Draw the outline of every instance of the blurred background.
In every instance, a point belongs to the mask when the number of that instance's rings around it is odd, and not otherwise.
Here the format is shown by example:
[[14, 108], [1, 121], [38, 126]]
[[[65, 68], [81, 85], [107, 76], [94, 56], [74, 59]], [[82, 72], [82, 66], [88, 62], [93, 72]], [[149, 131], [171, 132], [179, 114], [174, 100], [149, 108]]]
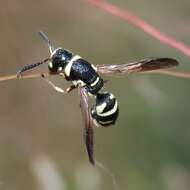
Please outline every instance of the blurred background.
[[[154, 74], [133, 74], [125, 77], [104, 77], [112, 81], [105, 86], [118, 98], [120, 106], [120, 115], [116, 125], [109, 128], [95, 128], [95, 158], [106, 166], [115, 176], [120, 189], [133, 190], [137, 189], [146, 190], [190, 190], [190, 93], [189, 80]], [[110, 178], [104, 171], [97, 167], [93, 167], [89, 164], [84, 144], [82, 131], [83, 123], [79, 105], [79, 98], [76, 90], [68, 96], [64, 96], [56, 92], [40, 79], [28, 79], [0, 82], [0, 189], [7, 190], [18, 190], [22, 189], [35, 190], [106, 190], [114, 189]], [[36, 33], [42, 29], [49, 37], [55, 45], [69, 49], [85, 58], [93, 64], [125, 63], [148, 57], [172, 57], [178, 59], [181, 64], [176, 70], [181, 71], [190, 71], [190, 59], [179, 52], [160, 43], [127, 23], [100, 10], [81, 0], [57, 0], [53, 1], [47, 0], [31, 1], [27, 0], [1, 1], [0, 12], [0, 76], [14, 74], [22, 65], [34, 63], [49, 56], [48, 49]], [[163, 0], [157, 1], [145, 0], [141, 1], [135, 0], [109, 0], [113, 4], [133, 12], [138, 16], [168, 34], [190, 46], [190, 15], [189, 10], [190, 0]], [[66, 87], [70, 84], [61, 79], [54, 77], [51, 79], [60, 87]], [[34, 70], [38, 72], [46, 72], [46, 65]]]

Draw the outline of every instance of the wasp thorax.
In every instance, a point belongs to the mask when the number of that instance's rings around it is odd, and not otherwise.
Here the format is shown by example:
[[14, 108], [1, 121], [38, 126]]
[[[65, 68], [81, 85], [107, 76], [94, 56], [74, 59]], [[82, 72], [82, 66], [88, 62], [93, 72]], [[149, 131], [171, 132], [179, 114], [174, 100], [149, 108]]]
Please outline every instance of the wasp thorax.
[[52, 54], [51, 59], [53, 61], [49, 62], [48, 67], [51, 72], [59, 72], [64, 71], [64, 69], [67, 64], [71, 59], [73, 55], [72, 53], [67, 50], [61, 49], [63, 48], [59, 48], [55, 50]]

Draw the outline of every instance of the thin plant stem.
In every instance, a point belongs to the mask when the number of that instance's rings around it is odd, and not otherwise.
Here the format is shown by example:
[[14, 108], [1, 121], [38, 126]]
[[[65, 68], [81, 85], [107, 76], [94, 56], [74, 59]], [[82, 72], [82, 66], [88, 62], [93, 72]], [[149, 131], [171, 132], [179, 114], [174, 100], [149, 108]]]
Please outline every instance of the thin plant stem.
[[[16, 74], [14, 75], [8, 75], [0, 77], [0, 82], [5, 81], [19, 79], [17, 80], [23, 79], [38, 78], [42, 77], [42, 74], [36, 73], [38, 74], [30, 74], [22, 75], [22, 77], [18, 78]], [[47, 73], [43, 73], [44, 76], [47, 77], [50, 75]]]
[[154, 70], [156, 71], [151, 71], [146, 73], [154, 74], [155, 72], [155, 74], [168, 75], [169, 76], [181, 78], [190, 79], [190, 73], [185, 72], [181, 72], [166, 70]]
[[96, 160], [95, 161], [95, 166], [96, 166], [104, 171], [107, 175], [111, 177], [112, 182], [114, 189], [115, 190], [119, 190], [119, 187], [115, 176], [112, 172], [111, 170], [110, 170], [106, 167], [100, 162]]
[[[158, 74], [170, 76], [180, 78], [190, 79], [190, 73], [188, 72], [183, 72], [167, 70], [161, 69], [163, 70], [158, 70], [146, 72], [142, 72], [145, 74]], [[11, 80], [16, 80], [16, 79], [20, 80], [24, 79], [41, 78], [42, 76], [43, 75], [38, 73], [36, 74], [26, 74], [21, 77], [22, 78], [17, 78], [17, 75], [8, 75], [0, 77], [0, 82]], [[44, 73], [42, 74], [46, 77], [53, 76], [60, 76], [58, 75], [51, 75], [48, 73]]]

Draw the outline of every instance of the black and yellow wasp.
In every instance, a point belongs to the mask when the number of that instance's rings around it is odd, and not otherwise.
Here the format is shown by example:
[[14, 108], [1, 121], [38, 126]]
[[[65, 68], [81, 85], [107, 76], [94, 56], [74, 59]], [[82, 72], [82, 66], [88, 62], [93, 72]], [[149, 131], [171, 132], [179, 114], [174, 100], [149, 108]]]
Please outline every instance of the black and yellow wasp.
[[[144, 72], [151, 71], [159, 69], [164, 69], [179, 65], [177, 60], [170, 58], [151, 58], [145, 59], [135, 62], [125, 64], [109, 65], [94, 65], [79, 56], [74, 54], [70, 51], [60, 47], [55, 49], [54, 47], [46, 35], [41, 31], [39, 34], [49, 47], [50, 56], [42, 61], [31, 65], [27, 65], [20, 69], [17, 73], [17, 77], [22, 77], [23, 73], [45, 63], [48, 63], [49, 75], [59, 75], [63, 76], [66, 80], [71, 81], [72, 85], [65, 90], [56, 86], [42, 74], [40, 75], [57, 91], [66, 94], [73, 90], [77, 88], [79, 92], [80, 98], [80, 103], [85, 124], [84, 133], [86, 147], [90, 162], [94, 165], [95, 163], [93, 155], [93, 125], [106, 127], [115, 124], [118, 117], [119, 112], [119, 108], [117, 100], [113, 94], [109, 92], [104, 90], [104, 85], [106, 81], [99, 74], [117, 74], [122, 75], [131, 73], [136, 72]], [[89, 96], [93, 97], [95, 101], [94, 105], [90, 108], [88, 101]]]

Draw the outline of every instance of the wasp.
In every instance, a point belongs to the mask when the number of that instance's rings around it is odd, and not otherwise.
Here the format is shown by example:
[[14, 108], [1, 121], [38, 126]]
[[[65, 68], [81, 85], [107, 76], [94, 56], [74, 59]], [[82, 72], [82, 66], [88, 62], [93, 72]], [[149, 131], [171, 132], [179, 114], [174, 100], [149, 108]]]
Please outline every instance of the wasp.
[[[119, 114], [119, 109], [118, 102], [114, 95], [110, 92], [104, 90], [104, 85], [106, 82], [101, 76], [101, 74], [114, 74], [123, 75], [131, 73], [140, 72], [144, 72], [151, 71], [159, 69], [164, 69], [179, 65], [178, 61], [172, 58], [149, 58], [140, 60], [140, 61], [123, 64], [107, 65], [94, 65], [90, 63], [85, 59], [80, 56], [75, 54], [68, 50], [61, 47], [55, 48], [49, 39], [46, 34], [41, 31], [38, 33], [48, 46], [50, 54], [50, 56], [42, 61], [32, 64], [24, 66], [16, 73], [18, 78], [22, 77], [23, 73], [36, 67], [46, 63], [48, 64], [49, 74], [52, 75], [59, 75], [63, 77], [68, 81], [72, 83], [68, 88], [64, 89], [61, 88], [52, 83], [49, 79], [48, 80], [42, 72], [41, 77], [47, 82], [57, 91], [66, 94], [77, 88], [79, 93], [80, 99], [80, 105], [82, 113], [84, 120], [84, 139], [90, 163], [94, 165], [95, 164], [94, 157], [94, 152], [93, 147], [94, 143], [93, 136], [93, 125], [105, 127], [115, 124]], [[95, 99], [95, 103], [90, 108], [88, 100], [89, 97], [93, 97]]]

